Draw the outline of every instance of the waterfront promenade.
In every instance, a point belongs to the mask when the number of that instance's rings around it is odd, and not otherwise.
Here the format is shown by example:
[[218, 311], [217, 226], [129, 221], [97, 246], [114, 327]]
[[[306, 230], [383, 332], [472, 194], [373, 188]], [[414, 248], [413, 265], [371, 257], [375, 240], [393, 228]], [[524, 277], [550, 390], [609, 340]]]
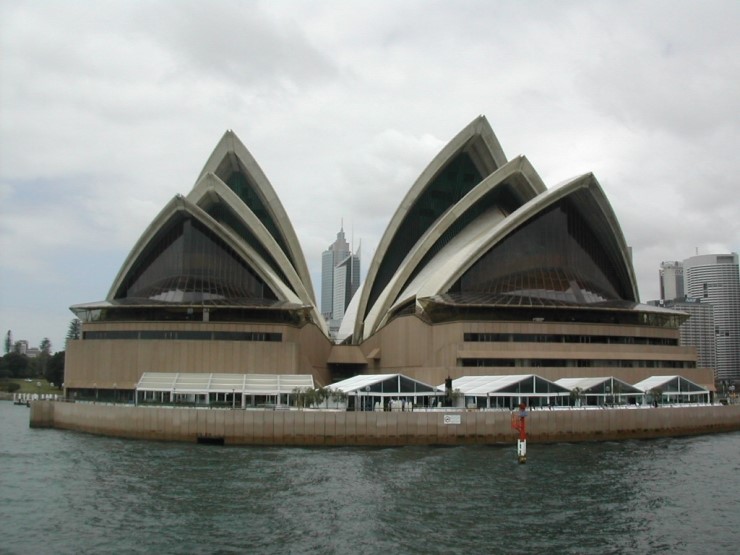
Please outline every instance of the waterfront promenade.
[[[30, 427], [74, 430], [107, 436], [172, 441], [218, 443], [237, 445], [357, 445], [368, 446], [496, 444], [515, 442], [516, 432], [511, 427], [511, 412], [504, 410], [439, 409], [434, 411], [394, 412], [354, 412], [313, 409], [299, 410], [183, 408], [177, 407], [154, 407], [113, 404], [36, 401], [31, 403]], [[661, 407], [573, 408], [530, 411], [527, 425], [530, 442], [573, 442], [691, 435], [740, 430], [740, 405], [678, 405]]]

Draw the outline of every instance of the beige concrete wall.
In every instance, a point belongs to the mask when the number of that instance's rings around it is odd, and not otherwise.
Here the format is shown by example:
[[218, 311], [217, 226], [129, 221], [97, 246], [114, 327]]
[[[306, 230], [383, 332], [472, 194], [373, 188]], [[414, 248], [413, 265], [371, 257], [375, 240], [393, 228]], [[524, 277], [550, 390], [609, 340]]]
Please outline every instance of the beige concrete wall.
[[300, 328], [270, 324], [168, 323], [137, 323], [89, 323], [83, 325], [83, 331], [144, 330], [253, 331], [282, 333], [284, 339], [280, 342], [238, 341], [170, 340], [77, 340], [69, 342], [65, 357], [65, 388], [133, 389], [143, 372], [168, 372], [312, 374], [320, 384], [329, 384], [329, 378], [325, 363], [332, 345], [316, 326], [310, 324]]
[[[432, 412], [396, 413], [376, 412], [281, 411], [136, 407], [132, 406], [36, 401], [31, 404], [30, 421], [31, 427], [49, 427], [82, 431], [101, 435], [145, 439], [195, 442], [199, 438], [223, 438], [226, 444], [335, 445], [481, 444], [515, 443], [516, 433], [511, 427], [511, 413], [506, 411]], [[740, 405], [728, 406], [705, 406], [585, 410], [532, 411], [527, 421], [530, 442], [584, 441], [687, 435], [740, 430]], [[459, 416], [460, 424], [445, 424], [445, 414]]]
[[414, 315], [396, 318], [360, 346], [366, 357], [379, 348], [380, 358], [377, 362], [369, 361], [368, 373], [401, 373], [433, 385], [441, 384], [448, 375], [453, 378], [475, 375], [535, 373], [549, 380], [570, 377], [591, 377], [614, 376], [633, 384], [654, 375], [680, 375], [702, 386], [713, 389], [714, 378], [712, 369], [701, 368], [597, 367], [461, 367], [458, 360], [462, 357], [476, 358], [621, 360], [696, 361], [696, 351], [691, 347], [629, 344], [564, 343], [464, 342], [464, 333], [507, 333], [597, 335], [678, 339], [678, 330], [654, 327], [622, 325], [593, 325], [557, 322], [455, 322], [430, 325]]
[[[598, 335], [641, 337], [678, 338], [678, 330], [642, 326], [585, 324], [554, 322], [455, 322], [430, 325], [414, 315], [396, 318], [359, 347], [365, 357], [372, 356], [365, 368], [358, 366], [356, 372], [377, 373], [401, 373], [429, 384], [438, 385], [448, 376], [455, 378], [468, 375], [535, 373], [551, 380], [567, 377], [590, 377], [615, 376], [629, 383], [635, 383], [653, 375], [680, 375], [704, 387], [713, 388], [714, 377], [711, 369], [632, 367], [628, 368], [598, 367], [461, 367], [460, 357], [526, 359], [651, 360], [696, 361], [696, 353], [688, 347], [631, 344], [463, 342], [466, 332]], [[65, 383], [66, 388], [117, 389], [133, 389], [143, 372], [199, 372], [301, 374], [312, 373], [318, 384], [327, 385], [333, 381], [327, 363], [332, 345], [316, 326], [310, 324], [299, 328], [285, 325], [251, 323], [157, 322], [95, 322], [82, 325], [84, 331], [137, 330], [163, 330], [261, 331], [283, 333], [283, 342], [167, 340], [87, 340], [71, 341], [66, 352]]]

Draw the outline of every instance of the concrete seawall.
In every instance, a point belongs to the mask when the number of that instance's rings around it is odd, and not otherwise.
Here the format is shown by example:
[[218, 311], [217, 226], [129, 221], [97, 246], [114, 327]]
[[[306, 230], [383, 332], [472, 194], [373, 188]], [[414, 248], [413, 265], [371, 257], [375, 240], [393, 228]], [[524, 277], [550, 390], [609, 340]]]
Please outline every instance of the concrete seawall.
[[[155, 440], [193, 442], [200, 441], [239, 445], [361, 445], [366, 446], [488, 444], [515, 442], [516, 433], [511, 427], [511, 414], [505, 411], [435, 412], [338, 412], [313, 410], [295, 411], [201, 409], [36, 401], [31, 403], [30, 426], [36, 428], [52, 428], [73, 430], [108, 436]], [[527, 419], [529, 442], [587, 441], [689, 435], [740, 430], [740, 405], [726, 406], [716, 405], [651, 408], [629, 408], [594, 410], [573, 409], [532, 411]]]

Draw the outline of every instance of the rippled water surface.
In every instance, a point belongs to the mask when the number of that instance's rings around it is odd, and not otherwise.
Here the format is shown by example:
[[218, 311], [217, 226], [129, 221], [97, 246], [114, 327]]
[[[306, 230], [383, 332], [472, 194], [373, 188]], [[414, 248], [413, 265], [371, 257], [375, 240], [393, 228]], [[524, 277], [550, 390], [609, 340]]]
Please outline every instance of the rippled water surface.
[[529, 445], [527, 465], [517, 465], [515, 447], [297, 448], [224, 447], [111, 439], [64, 431], [29, 429], [29, 409], [0, 401], [0, 553], [354, 553], [675, 553], [706, 554], [740, 553], [740, 433], [674, 439], [581, 444]]

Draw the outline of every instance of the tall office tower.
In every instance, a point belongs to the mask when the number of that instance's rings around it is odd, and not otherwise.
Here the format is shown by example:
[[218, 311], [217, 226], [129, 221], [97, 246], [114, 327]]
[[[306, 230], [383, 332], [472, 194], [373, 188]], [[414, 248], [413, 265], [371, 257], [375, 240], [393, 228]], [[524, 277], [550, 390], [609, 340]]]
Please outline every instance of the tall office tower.
[[332, 319], [334, 311], [334, 268], [350, 254], [350, 246], [345, 238], [344, 232], [342, 227], [337, 235], [336, 241], [329, 246], [322, 254], [321, 296], [321, 313], [327, 321]]
[[683, 261], [685, 289], [687, 296], [697, 298], [703, 303], [712, 304], [714, 314], [716, 354], [715, 380], [740, 380], [740, 270], [737, 253], [694, 256]]
[[360, 259], [358, 254], [349, 254], [345, 259], [335, 266], [334, 271], [334, 288], [332, 320], [342, 320], [350, 301], [357, 290], [359, 286], [360, 274]]
[[664, 301], [679, 299], [683, 299], [685, 295], [684, 290], [684, 283], [683, 266], [681, 262], [677, 261], [663, 261], [660, 266], [660, 299]]
[[322, 253], [322, 275], [321, 279], [322, 287], [321, 310], [322, 314], [328, 323], [330, 336], [335, 338], [339, 329], [342, 319], [353, 296], [359, 287], [360, 279], [360, 256], [359, 252], [355, 254], [351, 252], [351, 248], [345, 239], [343, 228], [340, 228], [337, 239], [327, 250]]
[[708, 303], [702, 303], [700, 299], [688, 297], [684, 299], [668, 300], [660, 302], [663, 307], [687, 313], [691, 316], [679, 327], [680, 339], [680, 345], [696, 347], [697, 352], [697, 367], [716, 369], [716, 345], [714, 311], [713, 305]]

